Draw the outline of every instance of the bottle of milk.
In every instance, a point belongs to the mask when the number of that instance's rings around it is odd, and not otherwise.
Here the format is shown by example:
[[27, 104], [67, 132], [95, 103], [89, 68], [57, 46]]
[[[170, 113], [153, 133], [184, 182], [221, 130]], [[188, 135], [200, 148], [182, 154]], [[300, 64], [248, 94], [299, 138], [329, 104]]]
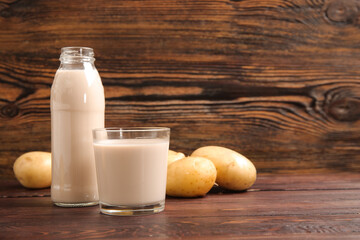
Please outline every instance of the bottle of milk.
[[105, 107], [104, 92], [103, 86], [99, 75], [94, 63], [94, 53], [92, 48], [80, 47], [66, 47], [61, 49], [60, 66], [56, 73], [51, 90], [51, 137], [52, 159], [52, 174], [51, 197], [55, 205], [65, 207], [76, 207], [89, 206], [98, 204], [98, 193], [96, 177], [93, 146], [92, 145], [92, 128], [104, 128], [104, 111]]

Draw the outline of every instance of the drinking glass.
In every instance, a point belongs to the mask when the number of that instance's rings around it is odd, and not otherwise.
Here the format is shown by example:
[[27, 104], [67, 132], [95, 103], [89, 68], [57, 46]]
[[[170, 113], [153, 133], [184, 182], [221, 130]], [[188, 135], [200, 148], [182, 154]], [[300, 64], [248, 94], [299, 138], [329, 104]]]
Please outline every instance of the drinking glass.
[[95, 157], [97, 180], [99, 195], [99, 204], [101, 213], [111, 215], [142, 215], [160, 212], [164, 210], [165, 204], [167, 169], [167, 160], [169, 145], [170, 129], [163, 127], [141, 127], [133, 128], [99, 128], [93, 130], [93, 142]]

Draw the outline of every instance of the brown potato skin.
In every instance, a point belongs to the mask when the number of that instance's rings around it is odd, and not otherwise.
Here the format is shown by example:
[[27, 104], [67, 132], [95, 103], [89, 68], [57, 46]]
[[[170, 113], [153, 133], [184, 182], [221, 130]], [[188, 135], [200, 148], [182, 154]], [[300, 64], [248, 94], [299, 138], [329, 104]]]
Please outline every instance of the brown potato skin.
[[35, 152], [29, 152], [22, 155], [18, 157], [14, 163], [13, 168], [15, 176], [20, 183], [22, 185], [27, 188], [37, 189], [38, 188], [45, 188], [51, 186], [51, 153], [47, 152], [33, 151]]
[[168, 167], [167, 182], [166, 191], [167, 195], [175, 197], [198, 197], [205, 196], [208, 191], [212, 188], [215, 182], [216, 176], [216, 169], [213, 163], [209, 160], [205, 158], [197, 157], [186, 157], [171, 163]]
[[185, 155], [184, 154], [180, 152], [176, 152], [172, 150], [169, 150], [168, 153], [168, 165], [169, 165], [174, 162], [185, 157]]
[[239, 153], [230, 149], [218, 146], [206, 146], [198, 149], [193, 152], [190, 156], [197, 157], [203, 157], [208, 159], [212, 161], [217, 169], [217, 176], [216, 183], [222, 187], [231, 190], [237, 191], [241, 191], [245, 190], [249, 188], [253, 185], [256, 180], [256, 169], [252, 162], [245, 157]]

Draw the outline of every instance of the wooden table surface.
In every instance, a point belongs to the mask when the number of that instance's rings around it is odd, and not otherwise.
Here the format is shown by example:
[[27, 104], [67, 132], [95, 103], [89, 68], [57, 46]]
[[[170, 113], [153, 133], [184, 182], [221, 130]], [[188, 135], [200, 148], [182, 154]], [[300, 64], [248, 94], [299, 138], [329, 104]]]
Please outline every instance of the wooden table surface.
[[0, 239], [107, 239], [116, 238], [143, 239], [151, 237], [155, 239], [312, 239], [360, 239], [360, 174], [350, 173], [331, 173], [333, 174], [291, 175], [259, 175], [256, 183], [249, 191], [240, 193], [228, 192], [215, 188], [204, 198], [183, 199], [179, 198], [167, 198], [165, 211], [155, 215], [131, 217], [106, 216], [99, 213], [98, 206], [83, 208], [62, 208], [52, 205], [49, 189], [37, 190], [27, 190], [23, 188], [15, 181], [2, 181], [0, 185]]

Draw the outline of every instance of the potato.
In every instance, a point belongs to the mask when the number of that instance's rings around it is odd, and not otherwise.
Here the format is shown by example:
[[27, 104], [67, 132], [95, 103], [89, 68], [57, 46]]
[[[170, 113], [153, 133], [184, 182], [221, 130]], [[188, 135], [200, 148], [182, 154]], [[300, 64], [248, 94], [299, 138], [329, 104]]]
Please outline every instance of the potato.
[[217, 178], [216, 180], [217, 184], [224, 188], [231, 190], [239, 191], [247, 189], [253, 185], [256, 179], [256, 169], [252, 162], [242, 155], [230, 149], [222, 147], [216, 146], [205, 146], [207, 147], [202, 147], [194, 151], [190, 156], [197, 157], [203, 157], [211, 160], [214, 164], [217, 170]]
[[36, 152], [29, 152], [24, 154], [17, 158], [13, 166], [14, 174], [17, 179], [24, 187], [31, 188], [45, 188], [51, 186], [51, 153], [35, 151]]
[[166, 191], [167, 195], [177, 197], [195, 197], [204, 196], [213, 186], [215, 182], [216, 176], [216, 169], [213, 163], [209, 160], [205, 158], [199, 157], [186, 157], [172, 163], [168, 166], [167, 181]]
[[177, 152], [170, 150], [168, 152], [168, 165], [169, 165], [173, 162], [183, 158], [186, 156], [184, 154], [180, 152]]

